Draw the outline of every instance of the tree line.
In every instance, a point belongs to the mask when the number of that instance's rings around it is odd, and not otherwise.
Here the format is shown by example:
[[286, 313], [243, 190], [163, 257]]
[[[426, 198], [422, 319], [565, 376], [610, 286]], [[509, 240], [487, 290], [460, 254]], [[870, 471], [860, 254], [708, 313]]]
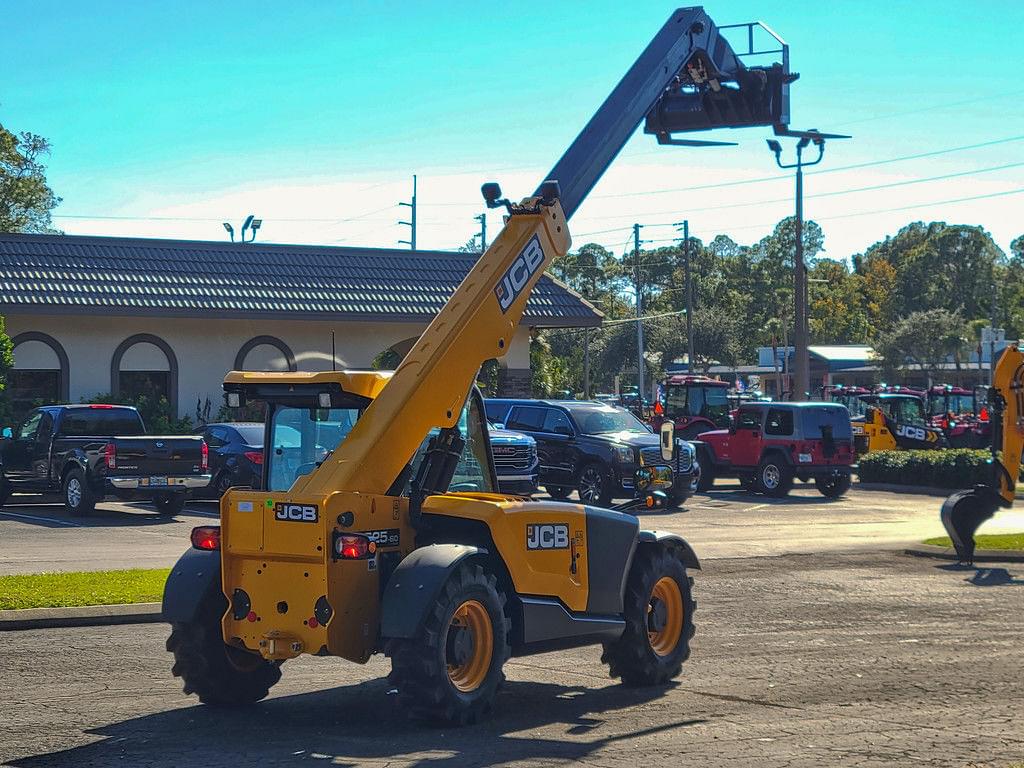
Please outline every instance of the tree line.
[[[948, 358], [967, 362], [994, 312], [997, 327], [1006, 328], [1007, 338], [1019, 338], [1024, 330], [1024, 235], [1015, 238], [1007, 255], [981, 226], [913, 222], [845, 262], [822, 257], [823, 235], [819, 225], [807, 220], [802, 234], [809, 279], [809, 327], [811, 344], [871, 344], [884, 371], [894, 372], [910, 365], [926, 367]], [[694, 368], [705, 372], [714, 363], [730, 366], [756, 362], [756, 347], [792, 342], [795, 221], [791, 216], [779, 222], [772, 233], [752, 245], [742, 245], [722, 234], [707, 242], [690, 237], [689, 248], [693, 294]], [[686, 355], [684, 249], [681, 243], [619, 257], [600, 245], [588, 243], [553, 263], [549, 273], [595, 304], [609, 322], [635, 317], [634, 280], [638, 265], [644, 315], [646, 380], [662, 375], [668, 364]], [[626, 384], [635, 384], [637, 351], [635, 323], [611, 323], [599, 330], [555, 329], [536, 333], [531, 351], [535, 395], [583, 392], [585, 348], [589, 350], [591, 392], [612, 391], [616, 375]]]

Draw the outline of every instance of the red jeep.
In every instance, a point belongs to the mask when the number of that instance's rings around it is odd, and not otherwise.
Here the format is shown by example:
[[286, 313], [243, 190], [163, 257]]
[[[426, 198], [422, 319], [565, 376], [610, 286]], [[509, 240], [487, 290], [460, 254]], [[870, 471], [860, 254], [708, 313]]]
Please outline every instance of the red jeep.
[[775, 402], [743, 404], [738, 410], [735, 421], [729, 429], [705, 432], [694, 443], [702, 470], [698, 490], [709, 490], [716, 477], [739, 477], [747, 489], [777, 497], [787, 496], [796, 477], [805, 482], [813, 478], [819, 491], [828, 498], [838, 498], [851, 487], [851, 466], [854, 461], [853, 439], [849, 411], [842, 405], [816, 402], [810, 403]]

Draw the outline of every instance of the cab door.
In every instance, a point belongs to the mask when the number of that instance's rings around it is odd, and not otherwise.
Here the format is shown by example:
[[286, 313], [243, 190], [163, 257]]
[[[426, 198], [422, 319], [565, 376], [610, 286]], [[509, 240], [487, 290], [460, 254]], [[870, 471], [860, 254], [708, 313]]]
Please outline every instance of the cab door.
[[5, 441], [3, 448], [3, 474], [6, 481], [17, 487], [30, 485], [34, 477], [35, 467], [35, 454], [37, 453], [36, 438], [45, 413], [41, 410], [37, 410], [30, 413], [26, 419], [17, 429], [12, 437]]

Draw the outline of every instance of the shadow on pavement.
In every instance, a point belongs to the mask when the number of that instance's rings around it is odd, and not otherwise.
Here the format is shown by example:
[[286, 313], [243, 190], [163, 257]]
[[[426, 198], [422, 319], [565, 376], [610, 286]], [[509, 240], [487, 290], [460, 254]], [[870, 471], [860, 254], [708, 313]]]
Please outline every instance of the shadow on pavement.
[[983, 587], [1004, 586], [1024, 586], [1024, 579], [1018, 578], [1002, 567], [990, 567], [956, 564], [946, 564], [944, 565], [934, 566], [938, 569], [951, 572], [961, 572], [971, 574], [963, 580], [971, 585]]
[[[11, 761], [17, 768], [53, 768], [59, 766], [112, 765], [180, 766], [237, 765], [244, 761], [262, 765], [296, 765], [311, 762], [318, 765], [453, 768], [483, 767], [530, 759], [542, 765], [581, 760], [612, 743], [706, 722], [698, 719], [682, 719], [637, 731], [613, 732], [604, 713], [650, 702], [665, 695], [666, 686], [634, 690], [617, 685], [596, 689], [531, 682], [509, 682], [503, 687], [491, 718], [480, 725], [457, 728], [440, 728], [407, 721], [382, 679], [356, 685], [270, 699], [246, 709], [219, 710], [203, 706], [193, 706], [127, 720], [86, 731], [103, 739], [80, 747]], [[555, 725], [557, 734], [541, 739], [534, 729]]]

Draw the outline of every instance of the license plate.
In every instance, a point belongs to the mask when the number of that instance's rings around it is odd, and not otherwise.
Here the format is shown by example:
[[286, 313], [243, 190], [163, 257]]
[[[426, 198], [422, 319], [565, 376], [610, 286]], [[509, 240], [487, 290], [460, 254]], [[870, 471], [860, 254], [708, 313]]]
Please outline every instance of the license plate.
[[799, 453], [799, 463], [811, 463], [813, 459], [812, 455], [807, 453]]
[[163, 477], [151, 476], [148, 480], [148, 485], [152, 487], [155, 486], [168, 486], [168, 477]]

